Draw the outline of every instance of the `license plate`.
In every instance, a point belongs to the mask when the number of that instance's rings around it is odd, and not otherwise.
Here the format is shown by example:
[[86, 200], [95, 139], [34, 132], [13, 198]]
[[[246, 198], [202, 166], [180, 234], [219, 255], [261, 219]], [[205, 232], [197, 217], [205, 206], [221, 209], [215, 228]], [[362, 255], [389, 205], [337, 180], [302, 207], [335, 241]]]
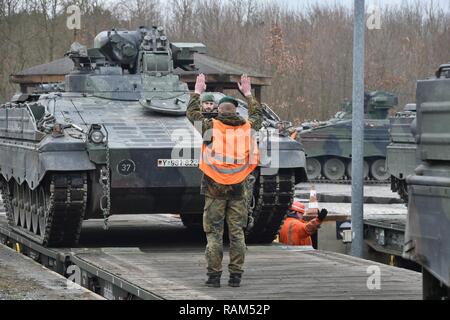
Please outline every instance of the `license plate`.
[[199, 163], [200, 162], [196, 159], [158, 159], [157, 164], [158, 167], [198, 167]]

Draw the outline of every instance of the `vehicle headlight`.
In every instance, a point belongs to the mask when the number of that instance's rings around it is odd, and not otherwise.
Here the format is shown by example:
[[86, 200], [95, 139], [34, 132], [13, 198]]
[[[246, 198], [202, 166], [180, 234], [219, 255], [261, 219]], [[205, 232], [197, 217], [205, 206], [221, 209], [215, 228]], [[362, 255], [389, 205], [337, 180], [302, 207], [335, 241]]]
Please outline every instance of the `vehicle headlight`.
[[103, 142], [104, 138], [104, 134], [99, 130], [93, 130], [90, 135], [90, 139], [93, 143], [98, 144]]

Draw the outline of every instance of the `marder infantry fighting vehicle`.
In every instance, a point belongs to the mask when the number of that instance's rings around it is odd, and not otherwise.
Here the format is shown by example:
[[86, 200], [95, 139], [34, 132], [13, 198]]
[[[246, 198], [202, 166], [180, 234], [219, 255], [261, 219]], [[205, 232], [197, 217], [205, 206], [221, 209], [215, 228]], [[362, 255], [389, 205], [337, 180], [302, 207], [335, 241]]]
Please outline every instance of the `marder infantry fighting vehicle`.
[[418, 81], [416, 94], [417, 114], [417, 124], [414, 133], [417, 144], [417, 154], [420, 162], [415, 170], [415, 174], [407, 177], [409, 202], [407, 223], [403, 256], [422, 265], [423, 269], [423, 294], [425, 299], [450, 299], [450, 125], [450, 64], [440, 66], [435, 78]]
[[416, 104], [407, 104], [403, 111], [397, 112], [394, 116], [390, 118], [390, 132], [391, 142], [387, 148], [387, 169], [391, 176], [391, 190], [398, 193], [403, 200], [408, 204], [408, 197], [406, 179], [407, 176], [413, 174], [418, 162], [416, 156], [416, 142], [411, 130], [411, 126], [416, 118]]
[[[14, 230], [47, 246], [72, 246], [78, 241], [83, 220], [93, 218], [108, 218], [110, 214], [179, 213], [187, 223], [203, 213], [203, 197], [199, 194], [201, 173], [197, 167], [202, 139], [185, 115], [190, 96], [187, 84], [180, 81], [173, 69], [195, 70], [193, 63], [194, 52], [203, 53], [206, 49], [203, 44], [169, 43], [161, 27], [143, 28], [134, 31], [105, 31], [96, 36], [92, 50], [74, 43], [68, 55], [74, 62], [74, 70], [66, 76], [64, 85], [53, 87], [46, 93], [16, 95], [12, 101], [0, 107], [0, 177], [8, 221]], [[293, 199], [295, 183], [306, 180], [304, 153], [300, 144], [289, 137], [278, 135], [272, 127], [279, 119], [266, 107], [265, 128], [260, 131], [261, 158], [261, 164], [249, 180], [253, 187], [250, 215], [252, 228], [247, 227], [247, 241], [271, 243]], [[246, 116], [246, 105], [241, 103], [239, 113]]]
[[[335, 117], [327, 121], [314, 124], [305, 130], [301, 130], [298, 135], [299, 141], [303, 144], [307, 157], [307, 175], [310, 180], [331, 181], [336, 182], [351, 178], [352, 127], [351, 105], [347, 103], [344, 111], [338, 112]], [[389, 143], [389, 135], [388, 130], [389, 126], [388, 115], [389, 109], [397, 105], [398, 101], [397, 97], [389, 93], [381, 91], [365, 93], [365, 117], [364, 144], [364, 172], [366, 180], [385, 181], [389, 178], [389, 174], [386, 170], [385, 162], [386, 154], [386, 148]]]

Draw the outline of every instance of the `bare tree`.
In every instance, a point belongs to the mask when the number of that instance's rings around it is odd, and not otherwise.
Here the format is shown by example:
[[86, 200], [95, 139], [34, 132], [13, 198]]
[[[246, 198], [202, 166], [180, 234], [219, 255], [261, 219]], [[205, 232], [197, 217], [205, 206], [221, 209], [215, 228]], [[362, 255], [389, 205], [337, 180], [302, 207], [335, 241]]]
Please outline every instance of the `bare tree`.
[[[256, 0], [171, 0], [167, 2], [156, 0], [0, 0], [0, 101], [7, 100], [15, 89], [9, 82], [9, 75], [24, 68], [49, 61], [63, 56], [73, 40], [73, 33], [64, 26], [67, 18], [66, 9], [69, 4], [78, 4], [82, 13], [82, 29], [78, 34], [80, 41], [90, 46], [94, 37], [101, 31], [115, 27], [133, 29], [141, 25], [164, 25], [171, 40], [176, 41], [198, 41], [207, 44], [209, 54], [244, 66], [271, 75], [273, 86], [263, 90], [263, 100], [275, 107], [282, 117], [297, 122], [313, 118], [325, 119], [339, 110], [342, 99], [351, 99], [352, 65], [352, 11], [345, 6], [312, 5], [303, 10], [293, 11], [273, 3], [262, 3]], [[391, 91], [399, 96], [401, 105], [415, 100], [415, 80], [431, 75], [439, 64], [449, 61], [450, 43], [450, 13], [439, 8], [434, 1], [405, 2], [401, 7], [388, 7], [382, 11], [382, 30], [368, 30], [366, 49], [366, 89]]]
[[187, 0], [169, 0], [169, 20], [171, 21], [166, 23], [166, 27], [175, 39], [192, 39], [195, 32], [196, 18], [194, 14], [197, 1]]

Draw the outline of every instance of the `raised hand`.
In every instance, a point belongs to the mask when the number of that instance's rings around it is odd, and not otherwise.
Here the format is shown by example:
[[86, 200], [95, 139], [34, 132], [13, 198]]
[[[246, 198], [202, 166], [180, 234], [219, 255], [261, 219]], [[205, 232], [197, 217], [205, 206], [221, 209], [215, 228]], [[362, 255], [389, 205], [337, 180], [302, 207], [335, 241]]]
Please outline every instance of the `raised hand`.
[[199, 94], [200, 95], [206, 90], [206, 86], [205, 75], [203, 74], [199, 74], [196, 79], [195, 89], [195, 93]]
[[241, 76], [241, 82], [239, 82], [237, 83], [240, 91], [246, 96], [246, 97], [252, 95], [251, 86], [250, 78], [245, 74]]
[[326, 217], [328, 213], [327, 209], [321, 209], [321, 210], [318, 215], [318, 219], [321, 221], [323, 221]]

